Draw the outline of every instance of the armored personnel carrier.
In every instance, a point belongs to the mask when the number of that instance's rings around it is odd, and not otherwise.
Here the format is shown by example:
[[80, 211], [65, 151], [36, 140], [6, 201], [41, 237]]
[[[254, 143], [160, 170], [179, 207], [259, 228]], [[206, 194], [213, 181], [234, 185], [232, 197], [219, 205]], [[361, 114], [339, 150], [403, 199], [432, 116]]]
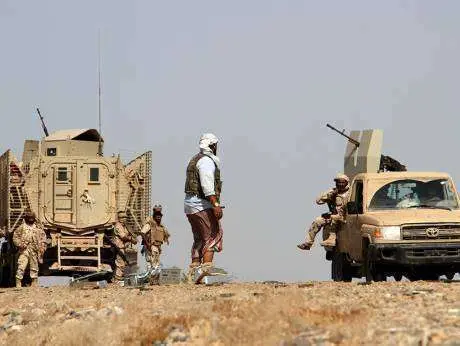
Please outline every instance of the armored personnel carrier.
[[[111, 242], [113, 227], [117, 220], [117, 212], [122, 211], [127, 213], [129, 231], [137, 235], [143, 222], [149, 213], [151, 201], [151, 152], [147, 152], [127, 164], [122, 163], [120, 156], [105, 157], [101, 155], [103, 140], [98, 131], [93, 129], [59, 130], [48, 135], [41, 140], [25, 140], [22, 161], [17, 160], [10, 149], [0, 157], [0, 228], [4, 230], [5, 236], [0, 248], [0, 276], [2, 285], [12, 285], [14, 280], [17, 252], [12, 242], [12, 235], [21, 224], [26, 210], [33, 210], [47, 235], [47, 248], [40, 266], [40, 275], [69, 275], [96, 272], [112, 272], [116, 251]], [[136, 266], [137, 258], [137, 247], [132, 245], [127, 256], [131, 267]]]
[[436, 280], [443, 274], [450, 279], [460, 271], [460, 201], [453, 180], [447, 173], [435, 172], [412, 172], [392, 158], [381, 154], [384, 133], [380, 130], [351, 131], [346, 149], [344, 163], [344, 171], [351, 180], [346, 220], [338, 232], [336, 247], [327, 252], [327, 259], [331, 260], [332, 279], [336, 281], [350, 281], [354, 277], [360, 278], [364, 276], [367, 281], [382, 281], [391, 276], [399, 281], [404, 276], [411, 280], [429, 279]]

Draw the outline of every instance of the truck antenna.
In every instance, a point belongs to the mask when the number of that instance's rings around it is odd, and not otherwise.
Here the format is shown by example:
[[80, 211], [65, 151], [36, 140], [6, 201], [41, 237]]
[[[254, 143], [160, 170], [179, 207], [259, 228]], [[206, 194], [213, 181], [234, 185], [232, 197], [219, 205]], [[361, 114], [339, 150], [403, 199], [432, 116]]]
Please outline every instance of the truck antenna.
[[41, 121], [42, 127], [46, 137], [50, 136], [49, 135], [49, 133], [44, 121], [44, 119], [40, 112], [39, 108], [37, 106], [36, 110]]
[[101, 53], [100, 34], [100, 30], [98, 33], [98, 111], [99, 139], [98, 154], [99, 156], [103, 156], [102, 143], [102, 124], [101, 103]]

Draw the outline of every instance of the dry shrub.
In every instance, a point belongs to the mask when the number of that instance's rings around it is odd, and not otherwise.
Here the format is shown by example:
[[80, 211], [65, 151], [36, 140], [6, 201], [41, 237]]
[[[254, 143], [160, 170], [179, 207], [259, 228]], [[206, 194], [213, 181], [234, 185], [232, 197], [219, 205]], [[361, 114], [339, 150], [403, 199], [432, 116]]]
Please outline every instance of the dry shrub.
[[129, 344], [152, 345], [153, 342], [158, 341], [164, 341], [170, 332], [172, 327], [180, 327], [185, 330], [189, 330], [192, 322], [195, 318], [190, 315], [180, 315], [178, 316], [174, 316], [158, 317], [160, 316], [150, 317], [146, 316], [138, 318], [134, 323], [130, 324], [129, 329], [122, 337], [123, 344]]

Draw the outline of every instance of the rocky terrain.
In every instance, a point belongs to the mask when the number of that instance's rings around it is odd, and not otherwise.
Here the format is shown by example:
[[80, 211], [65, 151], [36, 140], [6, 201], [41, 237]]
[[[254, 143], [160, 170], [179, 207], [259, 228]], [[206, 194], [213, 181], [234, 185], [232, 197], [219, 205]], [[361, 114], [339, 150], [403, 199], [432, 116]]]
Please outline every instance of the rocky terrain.
[[0, 290], [0, 344], [9, 345], [23, 344], [30, 345], [165, 345], [169, 344], [200, 345], [367, 345], [371, 344], [392, 345], [449, 345], [460, 344], [460, 285], [456, 282], [392, 282], [365, 284], [356, 282], [350, 283], [313, 282], [293, 284], [275, 282], [251, 284], [236, 283], [211, 286], [170, 285], [136, 288], [109, 286], [97, 289], [88, 287], [13, 288]]

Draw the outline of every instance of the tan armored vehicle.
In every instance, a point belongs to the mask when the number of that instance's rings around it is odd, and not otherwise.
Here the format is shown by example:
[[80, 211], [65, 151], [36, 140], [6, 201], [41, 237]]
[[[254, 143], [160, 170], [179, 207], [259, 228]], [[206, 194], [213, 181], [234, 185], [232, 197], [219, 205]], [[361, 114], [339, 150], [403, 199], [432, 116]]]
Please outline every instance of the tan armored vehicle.
[[383, 134], [380, 130], [352, 131], [345, 155], [344, 170], [351, 180], [349, 200], [347, 204], [346, 222], [338, 233], [337, 247], [326, 255], [332, 262], [332, 279], [336, 281], [349, 281], [354, 277], [360, 278], [364, 276], [367, 281], [382, 281], [391, 276], [400, 281], [403, 275], [412, 280], [426, 279], [436, 280], [442, 275], [452, 278], [460, 269], [460, 201], [452, 179], [448, 174], [436, 172], [409, 172], [395, 160], [381, 154]]
[[[1, 283], [7, 286], [14, 282], [16, 250], [12, 242], [12, 235], [22, 222], [25, 210], [30, 209], [35, 212], [47, 235], [48, 244], [40, 270], [40, 275], [49, 275], [85, 273], [103, 271], [112, 272], [116, 250], [110, 243], [118, 211], [125, 211], [128, 216], [128, 228], [134, 235], [138, 232], [150, 209], [151, 191], [151, 152], [147, 152], [126, 165], [122, 163], [119, 156], [101, 157], [103, 140], [97, 130], [91, 129], [56, 131], [40, 140], [25, 140], [22, 161], [18, 161], [9, 150], [0, 157], [0, 228], [6, 229], [6, 239], [1, 246]], [[133, 245], [127, 256], [131, 266], [136, 266], [137, 256], [137, 248]]]

